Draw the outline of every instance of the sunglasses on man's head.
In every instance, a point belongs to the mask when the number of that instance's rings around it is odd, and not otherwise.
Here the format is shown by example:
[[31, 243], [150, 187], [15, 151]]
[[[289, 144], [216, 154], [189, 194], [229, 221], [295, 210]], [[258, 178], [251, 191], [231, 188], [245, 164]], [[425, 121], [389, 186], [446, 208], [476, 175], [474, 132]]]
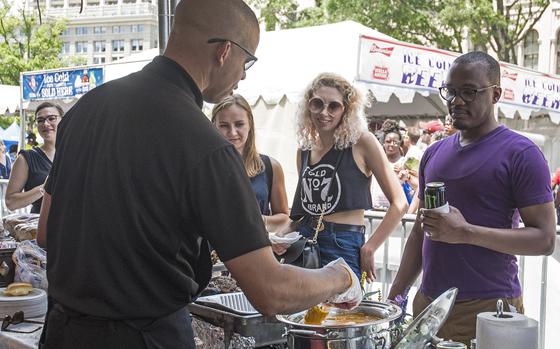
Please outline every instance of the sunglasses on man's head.
[[23, 323], [44, 324], [43, 322], [30, 320], [26, 320], [24, 317], [24, 311], [18, 311], [11, 316], [7, 314], [3, 319], [1, 327], [1, 331], [19, 333], [32, 333], [37, 331], [43, 327], [41, 326], [29, 331], [25, 331], [8, 329], [9, 325], [15, 325]]
[[326, 105], [328, 115], [329, 114], [332, 115], [337, 114], [343, 111], [345, 107], [341, 103], [336, 101], [332, 101], [327, 104], [319, 97], [314, 97], [309, 100], [308, 105], [308, 109], [313, 113], [320, 113], [324, 110]]

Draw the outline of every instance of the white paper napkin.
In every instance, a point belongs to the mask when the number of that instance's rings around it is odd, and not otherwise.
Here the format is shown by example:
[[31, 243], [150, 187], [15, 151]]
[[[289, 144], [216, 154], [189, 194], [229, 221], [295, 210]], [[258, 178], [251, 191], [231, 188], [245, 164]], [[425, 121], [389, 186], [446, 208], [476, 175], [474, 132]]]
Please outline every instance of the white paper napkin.
[[287, 234], [283, 236], [278, 236], [274, 233], [269, 233], [269, 238], [272, 243], [277, 243], [292, 244], [300, 239], [301, 235], [299, 232], [295, 231]]

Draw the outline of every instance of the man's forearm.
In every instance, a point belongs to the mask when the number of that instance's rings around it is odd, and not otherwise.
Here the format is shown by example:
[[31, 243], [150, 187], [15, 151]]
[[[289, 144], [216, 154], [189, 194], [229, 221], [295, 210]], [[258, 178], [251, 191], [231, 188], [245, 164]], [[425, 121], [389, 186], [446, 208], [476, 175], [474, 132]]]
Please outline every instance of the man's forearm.
[[274, 313], [285, 314], [300, 311], [327, 300], [333, 296], [343, 292], [349, 288], [351, 280], [347, 272], [339, 268], [331, 267], [313, 270], [297, 268], [290, 265], [282, 265], [280, 274], [282, 277], [276, 282], [270, 284], [270, 291], [274, 296]]
[[408, 238], [395, 281], [394, 281], [388, 296], [389, 299], [394, 299], [397, 295], [401, 294], [414, 283], [421, 270], [422, 262], [422, 254], [423, 232], [420, 231], [418, 223], [416, 223], [409, 238]]
[[527, 227], [516, 229], [503, 229], [491, 228], [473, 225], [468, 225], [465, 229], [466, 242], [470, 244], [486, 248], [503, 253], [514, 255], [548, 255], [553, 252], [555, 243], [555, 233], [552, 234], [545, 229], [541, 229], [532, 227]]
[[246, 254], [225, 262], [226, 266], [257, 310], [266, 315], [289, 313], [300, 311], [327, 300], [332, 297], [345, 291], [350, 287], [352, 280], [348, 271], [341, 266], [331, 266], [315, 270], [299, 268], [289, 265], [279, 264], [274, 257], [270, 248], [266, 247]]

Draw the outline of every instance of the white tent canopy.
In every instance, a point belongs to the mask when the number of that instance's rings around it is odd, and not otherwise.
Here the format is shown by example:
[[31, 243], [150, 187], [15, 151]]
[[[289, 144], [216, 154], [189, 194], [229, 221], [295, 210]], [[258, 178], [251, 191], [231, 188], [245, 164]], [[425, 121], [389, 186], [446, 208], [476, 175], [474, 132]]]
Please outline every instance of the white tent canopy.
[[20, 96], [20, 90], [19, 86], [0, 85], [0, 115], [7, 113], [13, 113], [17, 110], [19, 110]]
[[346, 21], [334, 24], [269, 32], [262, 33], [260, 42], [256, 54], [259, 59], [253, 67], [248, 72], [247, 79], [241, 82], [239, 86], [239, 93], [244, 95], [252, 104], [261, 96], [267, 104], [277, 103], [285, 96], [292, 102], [298, 102], [302, 92], [311, 81], [319, 72], [334, 72], [353, 82], [357, 74], [358, 52], [358, 39], [360, 34], [374, 35], [381, 38], [390, 39], [390, 37], [352, 21]]
[[20, 139], [20, 127], [16, 121], [14, 121], [10, 126], [1, 132], [0, 136], [2, 140], [13, 141], [18, 142]]

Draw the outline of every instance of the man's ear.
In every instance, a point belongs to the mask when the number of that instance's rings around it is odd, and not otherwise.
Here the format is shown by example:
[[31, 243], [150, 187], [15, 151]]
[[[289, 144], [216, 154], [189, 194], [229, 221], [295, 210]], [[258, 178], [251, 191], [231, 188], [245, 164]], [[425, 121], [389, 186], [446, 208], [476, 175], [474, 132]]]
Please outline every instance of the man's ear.
[[499, 100], [501, 96], [502, 92], [502, 88], [500, 87], [495, 87], [493, 93], [493, 100], [492, 100], [495, 105]]
[[231, 42], [227, 41], [223, 43], [219, 45], [218, 44], [218, 49], [216, 51], [216, 58], [221, 68], [223, 66], [231, 53]]

